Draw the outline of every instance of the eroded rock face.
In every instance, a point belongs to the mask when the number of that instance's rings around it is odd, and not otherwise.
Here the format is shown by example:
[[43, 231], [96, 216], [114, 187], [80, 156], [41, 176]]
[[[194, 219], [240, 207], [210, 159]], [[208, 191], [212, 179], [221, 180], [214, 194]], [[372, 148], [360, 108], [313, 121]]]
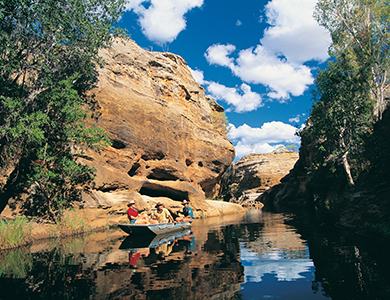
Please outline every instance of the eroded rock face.
[[91, 191], [84, 197], [89, 204], [104, 202], [108, 203], [129, 200], [136, 196], [165, 197], [178, 201], [189, 199], [195, 208], [205, 205], [205, 196], [212, 198], [220, 192], [220, 181], [223, 174], [235, 157], [234, 147], [226, 137], [223, 109], [213, 100], [205, 96], [204, 89], [196, 83], [185, 61], [179, 56], [169, 53], [150, 52], [142, 49], [132, 41], [116, 40], [110, 49], [101, 50], [100, 54], [107, 64], [99, 72], [99, 81], [94, 93], [99, 106], [97, 124], [106, 130], [112, 142], [112, 147], [105, 147], [100, 154], [92, 151], [87, 152], [82, 161], [95, 167], [97, 174]]
[[293, 168], [298, 159], [299, 155], [298, 153], [290, 152], [276, 152], [272, 153], [264, 153], [266, 154], [256, 153], [250, 154], [240, 159], [234, 166], [230, 181], [228, 193], [224, 196], [238, 202], [253, 202], [264, 192], [274, 185], [280, 184], [280, 180]]

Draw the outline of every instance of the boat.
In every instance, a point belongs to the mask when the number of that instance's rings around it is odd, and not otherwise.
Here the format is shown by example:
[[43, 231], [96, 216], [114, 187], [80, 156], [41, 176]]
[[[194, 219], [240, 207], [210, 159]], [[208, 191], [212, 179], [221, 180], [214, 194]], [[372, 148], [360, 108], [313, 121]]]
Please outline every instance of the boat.
[[192, 222], [178, 222], [174, 223], [168, 223], [146, 224], [119, 224], [119, 227], [125, 232], [132, 235], [142, 236], [149, 235], [155, 236], [164, 233], [170, 233], [190, 228]]
[[160, 246], [164, 244], [173, 242], [177, 239], [184, 237], [191, 234], [191, 229], [183, 229], [185, 230], [175, 231], [175, 232], [159, 234], [154, 236], [150, 235], [146, 236], [135, 236], [131, 235], [127, 236], [121, 244], [119, 248], [120, 250], [129, 251], [135, 250], [141, 248], [154, 248]]

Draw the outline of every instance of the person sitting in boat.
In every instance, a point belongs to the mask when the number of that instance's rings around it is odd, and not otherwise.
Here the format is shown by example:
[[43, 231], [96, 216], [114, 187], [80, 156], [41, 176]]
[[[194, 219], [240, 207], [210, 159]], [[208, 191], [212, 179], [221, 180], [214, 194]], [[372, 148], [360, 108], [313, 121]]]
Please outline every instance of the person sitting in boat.
[[128, 217], [131, 224], [137, 223], [140, 224], [149, 224], [148, 216], [142, 215], [139, 214], [134, 208], [135, 203], [133, 200], [128, 203], [128, 207], [129, 207], [127, 211]]
[[170, 213], [168, 209], [164, 208], [163, 204], [160, 202], [158, 202], [155, 207], [157, 208], [157, 212], [153, 213], [151, 217], [156, 220], [160, 223], [175, 222]]
[[185, 199], [182, 203], [183, 207], [183, 210], [178, 212], [179, 216], [179, 217], [176, 218], [177, 223], [178, 222], [187, 222], [191, 221], [194, 217], [192, 208], [188, 205], [190, 203], [186, 200]]

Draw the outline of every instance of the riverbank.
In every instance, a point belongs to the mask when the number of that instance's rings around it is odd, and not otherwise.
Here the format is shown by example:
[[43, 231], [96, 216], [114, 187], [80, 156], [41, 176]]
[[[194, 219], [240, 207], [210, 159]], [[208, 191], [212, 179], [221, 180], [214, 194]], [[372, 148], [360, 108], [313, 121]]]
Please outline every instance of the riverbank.
[[[105, 230], [117, 225], [128, 221], [127, 214], [127, 206], [125, 201], [111, 206], [106, 206], [84, 207], [80, 206], [66, 212], [62, 220], [58, 225], [51, 222], [42, 220], [33, 220], [29, 226], [31, 226], [27, 240], [31, 243], [38, 240], [53, 238], [60, 238], [73, 235], [83, 234], [88, 232]], [[194, 211], [195, 218], [201, 219], [218, 216], [232, 215], [245, 213], [246, 209], [237, 204], [227, 202], [211, 200], [206, 200], [206, 205], [204, 209]], [[169, 209], [174, 212], [182, 208], [179, 202], [165, 198], [153, 199], [147, 199], [148, 207], [137, 208], [144, 213], [150, 213], [154, 208], [156, 202], [161, 201]], [[13, 211], [8, 207], [2, 212], [1, 217], [8, 220], [16, 219], [19, 214], [17, 210]]]

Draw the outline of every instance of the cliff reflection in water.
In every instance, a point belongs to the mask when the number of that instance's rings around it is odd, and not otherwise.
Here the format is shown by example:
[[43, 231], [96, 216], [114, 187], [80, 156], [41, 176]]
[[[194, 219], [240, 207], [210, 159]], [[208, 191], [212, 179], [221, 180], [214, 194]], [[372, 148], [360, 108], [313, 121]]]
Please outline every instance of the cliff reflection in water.
[[[262, 299], [267, 298], [294, 299], [385, 299], [389, 294], [388, 257], [381, 255], [372, 256], [372, 252], [348, 243], [342, 238], [335, 239], [318, 234], [311, 226], [303, 233], [309, 243], [298, 234], [297, 229], [287, 224], [289, 220], [286, 215], [268, 213], [255, 210], [243, 215], [231, 216], [194, 221], [191, 231], [182, 232], [174, 237], [167, 237], [150, 241], [131, 240], [119, 230], [97, 233], [67, 240], [33, 245], [30, 249], [22, 249], [0, 253], [0, 299], [207, 299]], [[315, 259], [315, 267], [311, 257]]]

